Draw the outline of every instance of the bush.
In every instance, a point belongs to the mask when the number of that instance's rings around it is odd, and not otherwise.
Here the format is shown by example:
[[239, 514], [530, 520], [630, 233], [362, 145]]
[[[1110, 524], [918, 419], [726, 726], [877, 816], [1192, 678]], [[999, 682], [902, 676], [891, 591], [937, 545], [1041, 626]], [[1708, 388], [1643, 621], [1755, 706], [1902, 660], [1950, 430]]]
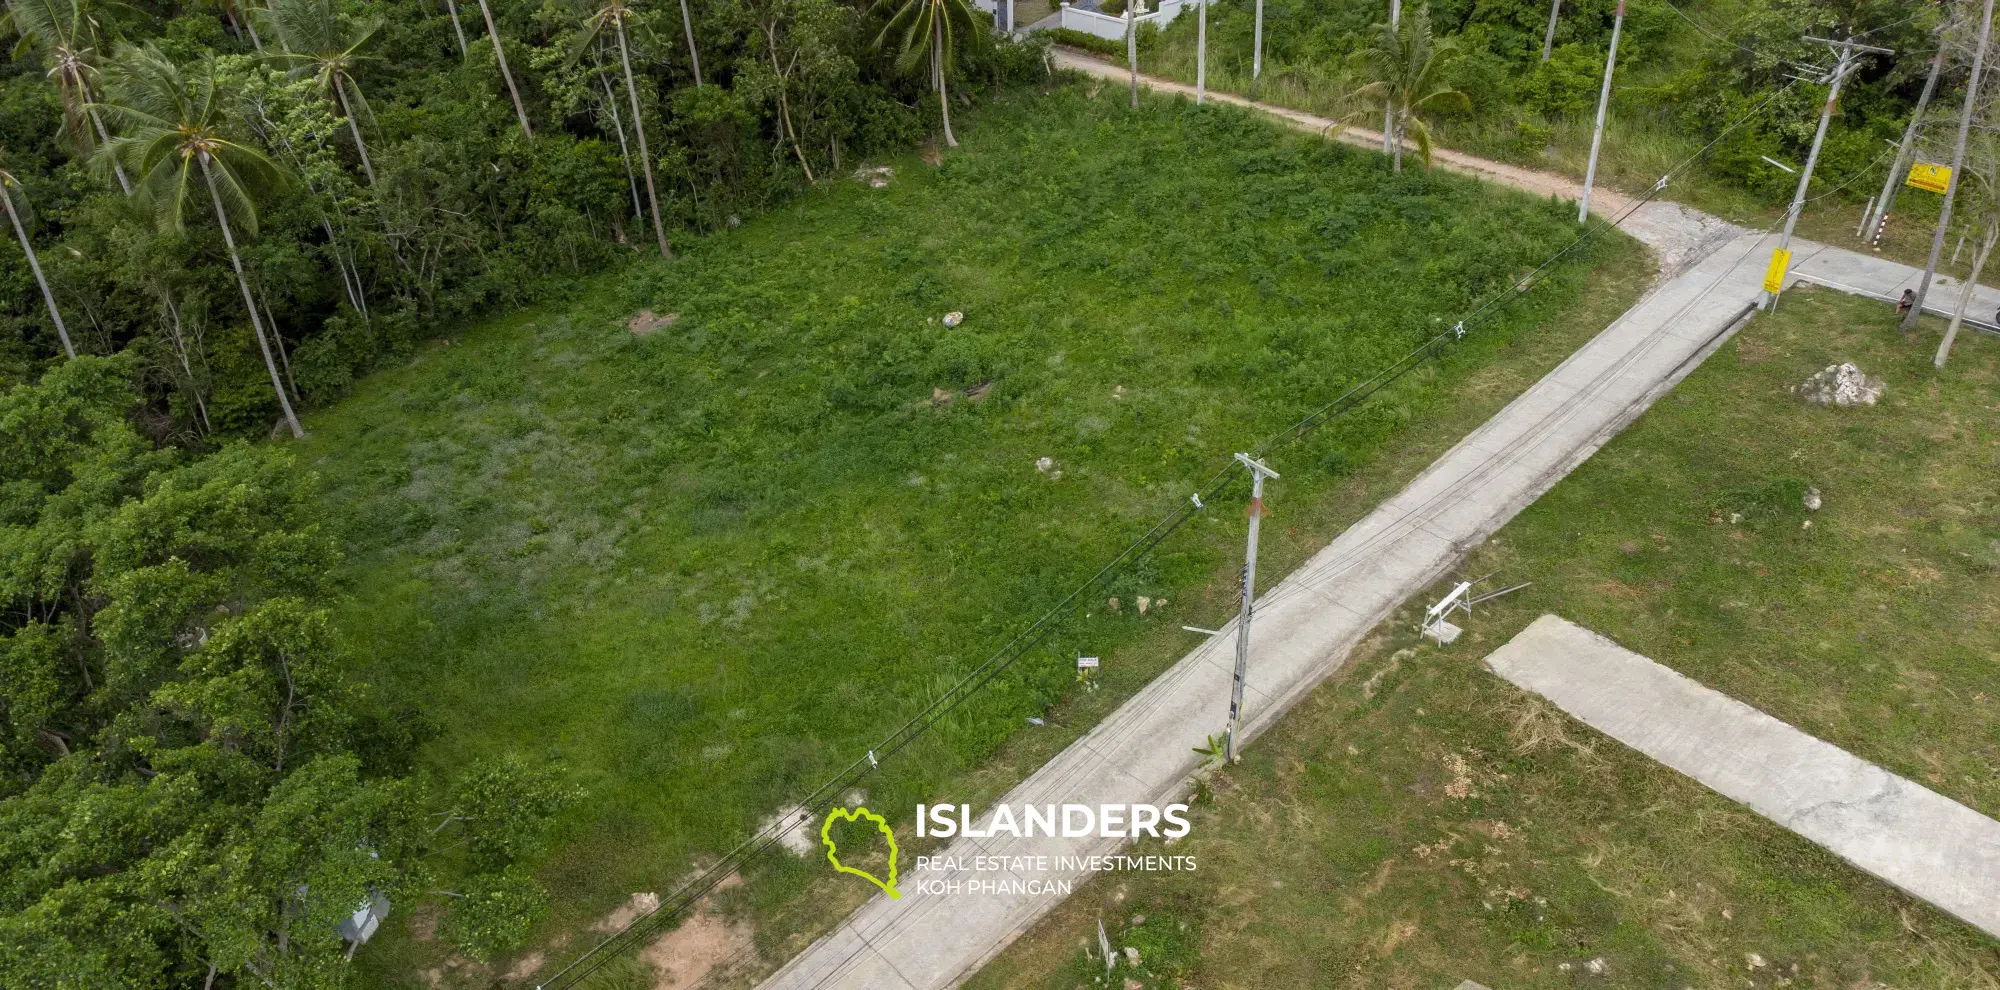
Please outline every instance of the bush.
[[1594, 110], [1604, 68], [1603, 52], [1571, 44], [1557, 47], [1548, 62], [1540, 63], [1521, 85], [1519, 94], [1522, 105], [1533, 111], [1553, 116], [1583, 116]]
[[1077, 48], [1104, 55], [1119, 57], [1124, 56], [1124, 46], [1122, 42], [1105, 39], [1067, 28], [1056, 28], [1046, 32], [1056, 44]]

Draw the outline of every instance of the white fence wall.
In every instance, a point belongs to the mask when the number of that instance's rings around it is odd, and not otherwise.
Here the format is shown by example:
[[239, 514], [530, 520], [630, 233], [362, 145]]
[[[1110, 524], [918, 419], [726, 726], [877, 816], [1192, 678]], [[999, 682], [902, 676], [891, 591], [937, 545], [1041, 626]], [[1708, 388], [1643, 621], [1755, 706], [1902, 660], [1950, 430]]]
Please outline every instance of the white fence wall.
[[[1126, 34], [1125, 18], [1077, 8], [1064, 1], [1059, 10], [1058, 26], [1110, 40], [1122, 40]], [[1164, 28], [1178, 17], [1184, 8], [1191, 8], [1203, 0], [1161, 0], [1156, 8], [1138, 16], [1137, 20], [1142, 29], [1148, 26]]]
[[[1109, 40], [1122, 40], [1126, 34], [1126, 20], [1121, 16], [1114, 16], [1074, 7], [1065, 1], [1059, 8], [1054, 26], [1074, 30]], [[1149, 26], [1163, 29], [1177, 18], [1184, 8], [1191, 8], [1204, 0], [1160, 0], [1153, 9], [1137, 17], [1141, 29]], [[1004, 7], [1006, 0], [972, 0], [976, 9], [995, 14], [1003, 23], [1005, 18]], [[1028, 25], [1016, 24], [1017, 30]]]

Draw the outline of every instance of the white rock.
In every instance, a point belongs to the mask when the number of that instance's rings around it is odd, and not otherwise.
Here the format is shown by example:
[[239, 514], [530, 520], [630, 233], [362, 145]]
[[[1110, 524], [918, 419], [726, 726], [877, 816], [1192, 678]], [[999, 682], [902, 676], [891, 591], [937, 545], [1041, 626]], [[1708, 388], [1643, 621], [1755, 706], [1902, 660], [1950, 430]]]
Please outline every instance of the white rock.
[[1822, 499], [1818, 488], [1809, 488], [1803, 499], [1804, 506], [1810, 511], [1816, 511], [1822, 507]]
[[1136, 948], [1127, 946], [1123, 949], [1123, 953], [1129, 966], [1136, 967], [1140, 966], [1140, 952]]
[[954, 311], [946, 314], [943, 318], [943, 323], [946, 328], [955, 328], [963, 322], [964, 318], [964, 314], [958, 311]]
[[1055, 463], [1052, 458], [1045, 456], [1038, 459], [1035, 464], [1036, 469], [1043, 474], [1048, 474], [1054, 467]]
[[1852, 362], [1829, 366], [1797, 387], [1795, 391], [1803, 400], [1813, 404], [1841, 407], [1876, 404], [1886, 387], [1881, 379], [1868, 376]]
[[1595, 975], [1600, 975], [1605, 972], [1607, 966], [1606, 962], [1602, 957], [1590, 959], [1586, 964], [1586, 969], [1591, 973]]

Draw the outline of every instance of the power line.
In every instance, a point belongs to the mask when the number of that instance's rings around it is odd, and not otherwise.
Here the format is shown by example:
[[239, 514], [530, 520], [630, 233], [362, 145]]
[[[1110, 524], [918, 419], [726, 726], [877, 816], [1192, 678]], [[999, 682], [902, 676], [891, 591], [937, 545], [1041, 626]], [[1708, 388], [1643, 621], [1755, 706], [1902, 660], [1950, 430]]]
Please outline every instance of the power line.
[[[623, 952], [634, 949], [680, 916], [724, 880], [778, 844], [802, 822], [823, 815], [841, 793], [879, 769], [881, 762], [900, 752], [957, 707], [1053, 635], [1092, 590], [1150, 552], [1239, 479], [1233, 459], [1222, 466], [1183, 503], [1021, 631], [1005, 645], [866, 752], [798, 802], [799, 814], [769, 824], [677, 890], [667, 901], [599, 942], [538, 986], [536, 990], [568, 990]], [[1673, 167], [1646, 193], [1616, 218], [1601, 218], [1529, 273], [1496, 291], [1471, 313], [1332, 400], [1259, 444], [1254, 456], [1261, 458], [1270, 450], [1297, 440], [1353, 409], [1464, 337], [1473, 327], [1528, 292], [1554, 265], [1606, 230], [1618, 226], [1666, 189], [1670, 179], [1693, 165], [1727, 135], [1765, 109], [1794, 84], [1788, 84], [1722, 130], [1714, 139]]]

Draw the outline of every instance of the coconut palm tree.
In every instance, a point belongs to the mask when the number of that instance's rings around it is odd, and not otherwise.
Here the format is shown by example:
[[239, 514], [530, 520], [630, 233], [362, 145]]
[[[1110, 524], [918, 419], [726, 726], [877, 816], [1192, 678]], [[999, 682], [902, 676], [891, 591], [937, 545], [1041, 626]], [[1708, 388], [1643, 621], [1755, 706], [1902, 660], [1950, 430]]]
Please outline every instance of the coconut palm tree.
[[455, 0], [444, 0], [462, 58], [468, 53], [468, 46]]
[[372, 186], [376, 181], [358, 118], [368, 112], [367, 102], [351, 73], [361, 59], [360, 50], [371, 41], [382, 25], [378, 19], [342, 24], [332, 0], [273, 0], [267, 15], [285, 52], [269, 57], [289, 66], [293, 76], [311, 76], [320, 89], [340, 107], [357, 150], [362, 168]]
[[234, 138], [239, 116], [229, 111], [217, 84], [213, 59], [205, 60], [193, 73], [186, 73], [151, 43], [125, 50], [110, 68], [109, 102], [100, 106], [120, 132], [98, 155], [105, 161], [123, 161], [139, 175], [138, 196], [163, 231], [184, 230], [189, 212], [207, 204], [219, 226], [261, 353], [288, 427], [295, 438], [305, 435], [285, 388], [235, 241], [235, 226], [254, 237], [257, 223], [255, 193], [283, 185], [283, 172], [260, 151]]
[[983, 35], [977, 29], [970, 8], [964, 0], [877, 0], [878, 5], [891, 9], [890, 18], [875, 42], [878, 48], [886, 47], [893, 39], [897, 49], [897, 67], [903, 71], [914, 72], [920, 65], [927, 70], [939, 96], [943, 130], [947, 146], [958, 146], [949, 123], [947, 80], [955, 66], [957, 51], [961, 44], [976, 44]]
[[26, 256], [31, 270], [38, 285], [66, 355], [73, 359], [76, 354], [65, 324], [27, 233], [21, 212], [26, 205], [17, 206], [9, 189], [20, 184], [5, 167], [4, 152], [0, 150], [0, 208], [3, 208]]
[[1470, 109], [1469, 97], [1442, 80], [1445, 69], [1464, 53], [1456, 38], [1434, 38], [1426, 6], [1418, 4], [1395, 26], [1378, 23], [1376, 43], [1354, 55], [1356, 60], [1374, 79], [1354, 93], [1354, 98], [1367, 104], [1366, 115], [1387, 113], [1393, 170], [1400, 173], [1404, 140], [1413, 138], [1427, 170], [1431, 162], [1431, 142], [1428, 124], [1418, 113], [1452, 108]]
[[626, 26], [634, 11], [632, 0], [598, 0], [598, 5], [584, 19], [582, 33], [577, 40], [572, 59], [577, 58], [609, 28], [615, 39], [620, 58], [640, 155], [639, 169], [644, 174], [648, 200], [661, 258], [672, 258], [672, 253], [665, 235], [658, 203], [649, 148], [631, 64]]
[[688, 0], [680, 0], [679, 4], [683, 19], [684, 29], [689, 50], [692, 69], [696, 87], [700, 89], [703, 85], [703, 79], [692, 24]]
[[526, 137], [533, 140], [533, 132], [526, 115], [523, 102], [505, 56], [504, 49], [488, 0], [477, 0], [490, 38], [493, 43], [499, 68], [509, 92], [520, 125]]
[[[49, 77], [55, 82], [64, 111], [64, 127], [80, 152], [88, 154], [96, 143], [110, 139], [100, 117], [92, 108], [100, 41], [98, 24], [81, 0], [8, 0], [12, 24], [22, 37], [42, 52]], [[123, 192], [130, 196], [133, 188], [121, 166], [112, 170]]]

